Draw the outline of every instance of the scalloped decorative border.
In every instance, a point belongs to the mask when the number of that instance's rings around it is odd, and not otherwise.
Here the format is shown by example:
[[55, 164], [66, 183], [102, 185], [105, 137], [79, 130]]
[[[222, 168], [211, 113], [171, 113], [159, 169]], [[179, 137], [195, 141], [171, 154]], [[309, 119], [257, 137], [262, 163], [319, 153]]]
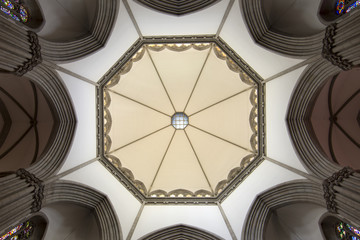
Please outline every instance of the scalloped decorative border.
[[[98, 116], [98, 132], [100, 139], [98, 139], [98, 153], [104, 166], [128, 188], [139, 200], [149, 204], [185, 203], [200, 204], [207, 204], [222, 201], [262, 162], [265, 151], [265, 105], [264, 100], [265, 96], [265, 92], [263, 80], [257, 73], [220, 38], [212, 36], [192, 36], [170, 37], [146, 37], [142, 40], [138, 39], [130, 48], [104, 76], [99, 81], [100, 86], [97, 90], [99, 115]], [[245, 83], [251, 86], [257, 85], [258, 89], [254, 88], [251, 93], [250, 97], [250, 101], [253, 107], [250, 113], [249, 120], [253, 134], [250, 140], [251, 146], [258, 154], [251, 154], [243, 158], [239, 167], [232, 169], [227, 178], [219, 183], [216, 188], [216, 196], [211, 195], [209, 191], [201, 190], [194, 193], [187, 190], [181, 189], [174, 190], [168, 193], [161, 190], [152, 191], [147, 197], [145, 185], [140, 181], [135, 179], [130, 170], [122, 167], [120, 161], [113, 156], [106, 155], [107, 149], [111, 148], [111, 140], [108, 134], [111, 128], [111, 116], [107, 109], [111, 101], [110, 97], [106, 92], [105, 88], [115, 86], [122, 75], [130, 71], [133, 63], [141, 59], [144, 54], [144, 50], [143, 45], [147, 44], [152, 50], [159, 51], [165, 48], [175, 51], [184, 51], [192, 47], [198, 50], [207, 49], [210, 45], [202, 43], [215, 43], [214, 53], [221, 59], [226, 60], [229, 68], [233, 71], [239, 73], [240, 79]], [[115, 166], [111, 162], [116, 162]]]

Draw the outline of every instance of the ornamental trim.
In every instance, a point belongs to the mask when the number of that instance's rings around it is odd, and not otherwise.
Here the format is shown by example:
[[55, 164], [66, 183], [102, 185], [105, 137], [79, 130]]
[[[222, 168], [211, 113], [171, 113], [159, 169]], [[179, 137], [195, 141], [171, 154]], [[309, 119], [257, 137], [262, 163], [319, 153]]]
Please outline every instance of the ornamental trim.
[[340, 186], [340, 185], [344, 180], [345, 179], [350, 177], [354, 172], [354, 170], [349, 167], [345, 167], [337, 172], [336, 172], [326, 179], [323, 182], [324, 199], [325, 199], [327, 207], [328, 210], [333, 213], [337, 213], [337, 204], [335, 200], [336, 198], [336, 193], [337, 193], [334, 188], [334, 186]]
[[337, 28], [337, 24], [335, 23], [330, 25], [326, 28], [325, 35], [323, 42], [322, 57], [327, 60], [331, 62], [334, 65], [344, 70], [345, 71], [352, 69], [353, 65], [351, 64], [349, 60], [345, 59], [341, 56], [334, 52], [333, 50], [335, 43], [334, 36], [335, 38]]
[[36, 33], [31, 31], [28, 31], [29, 41], [30, 45], [30, 49], [32, 57], [25, 62], [24, 62], [22, 66], [20, 66], [15, 70], [15, 74], [19, 76], [23, 76], [26, 73], [30, 71], [36, 66], [42, 62], [41, 47], [39, 43], [38, 37]]
[[25, 182], [34, 187], [33, 197], [33, 201], [32, 205], [31, 210], [32, 213], [40, 211], [42, 205], [42, 201], [44, 197], [44, 187], [43, 183], [44, 182], [39, 179], [33, 174], [22, 168], [21, 168], [16, 171], [16, 175], [21, 179], [25, 179]]

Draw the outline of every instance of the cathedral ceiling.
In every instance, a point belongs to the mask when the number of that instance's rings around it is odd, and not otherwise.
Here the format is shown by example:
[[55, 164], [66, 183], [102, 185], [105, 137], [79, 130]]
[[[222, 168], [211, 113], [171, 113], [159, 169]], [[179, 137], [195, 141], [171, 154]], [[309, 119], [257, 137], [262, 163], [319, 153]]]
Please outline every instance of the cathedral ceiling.
[[215, 201], [222, 191], [231, 185], [240, 183], [239, 175], [248, 175], [260, 160], [264, 150], [259, 151], [258, 142], [263, 142], [263, 128], [259, 129], [258, 123], [264, 121], [258, 117], [259, 105], [258, 93], [263, 94], [259, 76], [236, 55], [229, 55], [223, 50], [229, 47], [224, 43], [217, 45], [214, 38], [209, 38], [209, 42], [203, 42], [183, 43], [142, 43], [126, 62], [119, 60], [116, 72], [113, 67], [103, 80], [103, 100], [103, 113], [103, 143], [104, 165], [113, 169], [129, 181], [129, 188], [134, 188], [150, 201], [164, 201], [161, 199], [174, 198], [190, 199], [205, 198]]

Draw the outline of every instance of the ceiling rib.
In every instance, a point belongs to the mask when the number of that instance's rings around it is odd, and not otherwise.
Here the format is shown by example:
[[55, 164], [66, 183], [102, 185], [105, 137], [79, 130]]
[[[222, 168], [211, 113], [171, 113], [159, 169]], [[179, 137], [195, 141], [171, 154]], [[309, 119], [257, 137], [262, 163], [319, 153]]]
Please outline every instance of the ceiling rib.
[[341, 126], [342, 125], [338, 124], [335, 120], [335, 124], [346, 137], [355, 145], [359, 148], [360, 148], [360, 144], [356, 142], [356, 140], [351, 137]]
[[32, 165], [37, 159], [37, 157], [39, 150], [39, 137], [37, 125], [35, 124], [34, 128], [35, 136], [35, 150], [32, 161], [31, 162]]
[[156, 72], [163, 87], [166, 93], [173, 108], [174, 112], [176, 112], [176, 111], [175, 107], [167, 90], [162, 79], [158, 70], [154, 62], [149, 50], [148, 49], [146, 45], [145, 48], [147, 52], [154, 67]]
[[236, 146], [253, 154], [255, 154], [257, 153], [253, 151], [237, 144], [231, 141], [225, 139], [221, 137], [204, 130], [193, 125], [189, 123], [188, 127], [189, 126], [190, 126], [194, 128], [210, 135], [226, 142]]
[[198, 76], [193, 88], [189, 97], [186, 104], [184, 109], [183, 112], [185, 112], [188, 105], [190, 101], [194, 91], [200, 78], [200, 77], [207, 62], [211, 52], [213, 48], [213, 43], [212, 43], [210, 48], [203, 65]]
[[171, 124], [167, 125], [166, 126], [159, 129], [144, 136], [135, 140], [120, 147], [111, 151], [108, 153], [107, 153], [108, 155], [113, 153], [132, 144], [139, 141], [156, 133], [166, 128], [171, 126]]
[[337, 116], [352, 100], [354, 98], [359, 94], [360, 94], [360, 89], [357, 90], [357, 91], [348, 98], [340, 108], [336, 111], [335, 116]]
[[223, 17], [218, 29], [215, 36], [217, 37], [219, 36], [226, 21], [233, 5], [235, 1], [236, 0], [230, 0], [226, 10]]
[[21, 135], [19, 139], [14, 143], [5, 151], [0, 155], [0, 159], [2, 159], [4, 157], [10, 152], [25, 138], [32, 128], [34, 126], [30, 125], [25, 132]]
[[226, 225], [231, 236], [233, 240], [237, 240], [236, 234], [235, 233], [230, 223], [230, 221], [229, 221], [227, 216], [226, 215], [226, 214], [221, 205], [218, 201], [217, 204], [217, 205], [222, 216]]
[[196, 158], [203, 173], [206, 180], [213, 195], [215, 194], [215, 193], [205, 172], [198, 156], [192, 143], [185, 129], [184, 130], [185, 134], [193, 151]]
[[37, 124], [38, 108], [38, 96], [36, 88], [33, 82], [30, 82], [33, 91], [34, 99], [34, 112], [33, 116], [34, 116], [32, 120], [32, 124], [34, 128], [35, 136], [35, 150], [31, 164], [35, 162], [36, 161], [39, 150], [39, 137]]
[[[165, 162], [165, 158], [169, 157], [176, 140], [176, 129], [174, 132], [169, 143], [165, 142], [164, 141], [164, 145], [169, 144], [166, 149], [166, 153], [160, 152], [158, 153], [161, 155], [156, 158], [161, 161], [155, 165], [155, 169], [156, 173], [152, 172], [156, 176], [150, 176], [151, 185], [149, 188], [148, 195], [140, 195], [144, 198], [143, 200], [147, 204], [175, 202], [194, 203], [202, 203], [210, 201], [212, 203], [216, 203], [229, 193], [231, 190], [228, 186], [222, 193], [214, 198], [209, 197], [203, 198], [198, 197], [182, 199], [182, 195], [180, 198], [171, 196], [171, 197], [165, 194], [165, 197], [158, 195], [151, 197], [150, 194], [151, 190], [155, 188], [158, 182], [162, 176], [162, 172], [169, 162]], [[199, 82], [201, 76], [204, 76], [206, 70], [205, 70], [204, 66], [206, 66], [209, 57], [209, 53], [211, 53], [211, 49], [210, 49], [208, 53], [204, 52], [205, 62], [202, 58], [202, 62], [199, 62], [199, 67], [194, 71], [195, 75], [197, 72], [199, 75], [193, 77], [197, 77], [189, 86], [187, 96], [184, 96], [186, 102], [185, 107], [181, 107], [185, 110], [189, 110], [192, 104], [193, 99], [196, 95], [196, 92], [203, 82]], [[226, 46], [220, 38], [215, 38], [207, 42], [213, 43], [211, 47], [212, 49], [214, 44], [220, 44], [219, 48], [228, 54], [230, 59], [235, 61], [236, 64], [251, 77], [255, 77], [255, 81], [258, 87], [260, 86], [259, 82], [262, 80], [258, 75], [249, 69], [242, 59], [237, 56], [234, 56], [233, 50]], [[175, 106], [172, 101], [173, 99], [176, 104], [176, 99], [172, 95], [171, 88], [167, 85], [167, 79], [165, 79], [165, 75], [163, 75], [160, 66], [154, 53], [149, 49], [145, 49], [148, 53], [153, 66], [164, 89], [173, 108], [176, 112]], [[143, 41], [142, 39], [138, 40], [144, 45], [149, 44], [162, 44], [171, 43], [175, 44], [179, 43], [196, 42], [204, 42], [204, 39], [200, 38], [191, 38], [184, 40], [183, 36], [176, 39], [173, 37], [164, 37], [152, 38], [144, 37]], [[190, 139], [190, 129], [185, 129], [184, 132], [187, 139], [183, 139], [185, 144], [187, 140], [193, 150], [188, 149], [189, 151], [188, 153], [194, 155], [192, 156], [196, 158], [206, 180], [207, 180], [207, 185], [204, 181], [203, 183], [204, 186], [208, 185], [213, 193], [213, 189], [203, 169], [202, 164], [205, 159], [200, 159], [201, 155], [198, 156], [196, 151], [201, 149], [197, 149], [197, 145], [192, 145], [196, 143], [194, 140], [193, 144]], [[214, 103], [209, 106], [205, 107], [207, 104], [204, 105], [194, 110], [198, 112], [191, 114], [194, 115], [203, 111], [223, 102], [242, 93], [252, 89], [256, 87], [255, 85], [253, 86], [244, 86], [246, 89], [240, 91], [229, 97], [223, 96], [226, 99], [220, 100], [216, 99], [215, 101], [219, 101]], [[239, 145], [226, 139], [219, 136], [206, 131], [200, 128], [190, 125], [190, 128], [193, 127], [199, 131], [206, 133], [211, 136], [219, 139], [225, 142], [240, 148], [250, 153], [257, 153], [257, 151], [250, 150], [245, 148], [241, 146], [242, 144]], [[254, 162], [250, 165], [251, 171], [257, 166], [261, 159], [258, 155], [255, 160], [257, 160], [255, 165]], [[242, 181], [237, 179], [243, 179], [243, 175], [248, 175], [248, 173], [242, 173], [241, 177], [237, 176], [236, 181], [236, 186]], [[121, 63], [125, 63], [124, 57], [119, 60], [117, 69], [121, 67]], [[128, 187], [132, 191], [137, 193], [139, 191], [133, 191], [134, 186], [130, 184]], [[193, 158], [192, 160], [192, 164], [197, 164], [193, 161], [197, 161]], [[162, 151], [164, 151], [166, 146], [162, 146]], [[199, 177], [203, 177], [202, 176], [199, 170]], [[228, 6], [229, 10], [232, 8]], [[159, 90], [162, 92], [161, 87]], [[168, 129], [166, 129], [170, 131], [169, 134], [172, 132]], [[235, 0], [229, 0], [233, 2]], [[205, 108], [198, 111], [201, 108]], [[261, 150], [259, 154], [262, 154]], [[201, 154], [200, 150], [198, 153]], [[156, 80], [156, 77], [153, 79]], [[130, 143], [125, 145], [132, 144]], [[130, 51], [134, 52], [133, 50]], [[122, 177], [123, 175], [119, 176]]]
[[12, 151], [28, 134], [32, 129], [34, 129], [35, 139], [35, 149], [33, 157], [31, 163], [33, 163], [37, 160], [37, 156], [39, 151], [39, 136], [37, 127], [38, 105], [38, 96], [36, 88], [34, 84], [35, 83], [30, 82], [31, 87], [32, 89], [34, 100], [34, 110], [33, 115], [32, 117], [25, 108], [8, 92], [4, 89], [0, 87], [0, 91], [4, 93], [24, 114], [29, 118], [30, 122], [30, 124], [26, 131], [5, 151], [0, 155], [0, 159], [4, 157]]
[[4, 89], [1, 87], [0, 86], [0, 91], [2, 92], [14, 102], [26, 115], [29, 119], [30, 120], [32, 120], [32, 117], [31, 116], [21, 104], [10, 94]]
[[107, 90], [122, 97], [134, 102], [146, 107], [157, 112], [167, 116], [170, 117], [172, 116], [170, 115], [169, 115], [163, 112], [152, 107], [148, 105], [143, 103], [131, 98], [124, 95], [113, 90], [108, 88]]
[[242, 93], [243, 93], [254, 88], [255, 87], [248, 87], [248, 88], [241, 90], [241, 91], [230, 96], [217, 102], [210, 105], [196, 112], [189, 115], [187, 116], [190, 117], [201, 112], [214, 106], [223, 102], [239, 95]]
[[127, 240], [131, 240], [131, 239], [136, 228], [142, 213], [145, 205], [145, 202], [143, 202], [137, 214], [136, 218], [135, 218], [131, 228], [126, 239]]
[[143, 40], [143, 36], [141, 31], [139, 27], [132, 11], [127, 0], [123, 0], [123, 3], [126, 9], [133, 24], [141, 40], [142, 38]]
[[34, 84], [35, 83], [30, 82], [33, 92], [34, 98], [34, 115], [33, 120], [35, 121], [37, 120], [38, 110], [38, 96], [36, 88]]
[[150, 193], [154, 183], [156, 179], [161, 167], [166, 156], [172, 142], [176, 132], [175, 128], [174, 131], [174, 132], [170, 140], [166, 150], [164, 154], [157, 170], [153, 180], [149, 188], [148, 193]]

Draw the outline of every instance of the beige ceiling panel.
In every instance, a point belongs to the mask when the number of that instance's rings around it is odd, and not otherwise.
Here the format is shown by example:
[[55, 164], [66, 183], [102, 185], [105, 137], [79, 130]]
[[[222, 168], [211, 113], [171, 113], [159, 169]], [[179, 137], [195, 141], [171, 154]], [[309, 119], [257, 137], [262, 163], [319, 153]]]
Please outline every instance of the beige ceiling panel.
[[133, 174], [135, 179], [142, 181], [147, 189], [149, 189], [158, 168], [174, 133], [175, 129], [171, 126], [168, 127], [141, 140], [127, 146], [111, 154], [115, 156], [121, 161], [123, 167], [131, 170]]
[[212, 136], [194, 128], [190, 126], [185, 130], [188, 135], [191, 142], [194, 148], [202, 166], [214, 190], [218, 183], [223, 180], [227, 179], [228, 175], [233, 168], [239, 167], [242, 159], [249, 154], [249, 152], [227, 142]]
[[114, 93], [110, 92], [111, 102], [109, 108], [110, 113], [111, 111], [112, 124], [111, 129], [109, 135], [111, 138], [112, 143], [110, 151], [111, 152], [121, 147], [147, 135], [162, 128], [170, 124], [171, 119], [169, 117], [135, 102], [127, 99]]
[[173, 115], [174, 110], [163, 86], [158, 76], [150, 58], [146, 51], [141, 60], [133, 63], [131, 69], [127, 74], [121, 75], [119, 83], [110, 89], [149, 106], [155, 109], [163, 112], [169, 115]]
[[203, 189], [211, 192], [209, 185], [202, 171], [197, 159], [185, 134], [183, 130], [177, 130], [174, 137], [166, 156], [162, 164], [151, 191], [158, 190], [163, 190], [169, 192], [173, 190], [180, 189], [185, 189], [194, 192], [198, 190]]
[[192, 48], [181, 52], [165, 49], [159, 52], [154, 51], [150, 50], [150, 54], [152, 57], [156, 67], [157, 68], [167, 90], [171, 98], [177, 112], [181, 112], [183, 111], [202, 68], [206, 58], [211, 48], [200, 51]]
[[251, 90], [248, 90], [236, 96], [209, 108], [194, 115], [189, 117], [189, 123], [194, 126], [203, 130], [247, 149], [251, 149], [250, 142], [250, 138], [252, 134], [249, 121], [249, 116], [252, 106], [249, 99]]
[[217, 102], [227, 98], [248, 88], [249, 86], [241, 81], [239, 74], [229, 69], [225, 60], [219, 59], [214, 53], [214, 51], [212, 51], [206, 63], [187, 108], [185, 112], [190, 115], [195, 112], [207, 107]]

